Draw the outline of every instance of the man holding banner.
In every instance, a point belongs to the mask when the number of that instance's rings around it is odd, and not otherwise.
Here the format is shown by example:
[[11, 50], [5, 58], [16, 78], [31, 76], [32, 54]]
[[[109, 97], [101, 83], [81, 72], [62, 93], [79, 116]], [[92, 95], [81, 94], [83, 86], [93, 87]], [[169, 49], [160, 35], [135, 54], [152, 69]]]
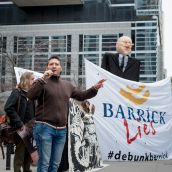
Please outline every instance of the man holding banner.
[[36, 110], [36, 122], [34, 127], [33, 132], [36, 142], [38, 149], [39, 159], [37, 172], [57, 172], [59, 165], [66, 138], [66, 127], [68, 115], [69, 103], [69, 98], [73, 98], [81, 101], [92, 98], [92, 97], [96, 96], [98, 89], [103, 86], [104, 79], [98, 81], [96, 85], [85, 91], [82, 91], [73, 86], [69, 81], [62, 80], [60, 77], [61, 71], [62, 73], [62, 68], [60, 63], [60, 59], [56, 56], [53, 56], [49, 58], [43, 77], [35, 81], [31, 89], [28, 91], [27, 96], [32, 100], [37, 100], [38, 104]]

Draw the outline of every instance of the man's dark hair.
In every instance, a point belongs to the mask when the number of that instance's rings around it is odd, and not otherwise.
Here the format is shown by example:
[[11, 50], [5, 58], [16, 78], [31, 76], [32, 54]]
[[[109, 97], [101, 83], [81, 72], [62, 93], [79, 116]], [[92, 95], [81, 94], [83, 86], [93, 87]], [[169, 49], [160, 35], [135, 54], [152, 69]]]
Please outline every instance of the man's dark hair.
[[47, 66], [48, 66], [50, 60], [55, 59], [59, 61], [60, 62], [61, 62], [60, 58], [57, 56], [52, 56], [48, 59]]

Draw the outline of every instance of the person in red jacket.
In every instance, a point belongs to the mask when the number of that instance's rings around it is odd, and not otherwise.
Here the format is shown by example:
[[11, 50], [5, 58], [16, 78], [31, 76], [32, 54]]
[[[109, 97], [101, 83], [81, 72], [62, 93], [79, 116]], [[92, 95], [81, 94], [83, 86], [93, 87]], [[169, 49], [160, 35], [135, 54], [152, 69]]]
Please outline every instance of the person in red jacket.
[[37, 100], [36, 115], [36, 121], [33, 130], [34, 137], [36, 141], [36, 144], [38, 149], [39, 159], [37, 168], [37, 172], [57, 172], [61, 159], [63, 149], [65, 144], [67, 128], [66, 129], [68, 115], [69, 105], [69, 99], [72, 98], [81, 101], [92, 98], [97, 95], [98, 89], [102, 87], [105, 80], [101, 80], [94, 86], [87, 90], [83, 91], [80, 90], [74, 86], [68, 81], [61, 79], [60, 75], [62, 71], [60, 60], [57, 56], [51, 56], [48, 61], [47, 66], [42, 78], [36, 80], [33, 84], [31, 88], [27, 93], [28, 98], [32, 100]]

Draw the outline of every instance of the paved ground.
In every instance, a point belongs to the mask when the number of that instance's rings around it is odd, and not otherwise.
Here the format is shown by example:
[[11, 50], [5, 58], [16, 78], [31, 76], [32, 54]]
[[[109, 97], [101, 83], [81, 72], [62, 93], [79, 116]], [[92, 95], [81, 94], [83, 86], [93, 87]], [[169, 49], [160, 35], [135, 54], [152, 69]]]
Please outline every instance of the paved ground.
[[172, 160], [168, 161], [164, 161], [150, 162], [104, 162], [105, 164], [109, 164], [109, 166], [98, 171], [101, 172], [172, 172]]
[[[10, 170], [6, 170], [6, 159], [3, 159], [1, 149], [0, 150], [0, 172], [13, 172], [13, 159], [14, 155], [12, 153], [11, 158], [11, 166]], [[33, 172], [36, 172], [36, 167], [32, 167]], [[4, 150], [5, 156], [6, 158], [6, 149], [4, 146]]]
[[[147, 162], [112, 162], [104, 162], [105, 166], [105, 167], [101, 169], [97, 169], [96, 171], [103, 172], [172, 172], [172, 160], [168, 160], [170, 161], [165, 161]], [[1, 150], [0, 151], [0, 172], [13, 172], [12, 164], [13, 160], [13, 154], [11, 157], [11, 170], [6, 170], [6, 160], [3, 160]], [[36, 172], [36, 168], [32, 166], [33, 172]]]

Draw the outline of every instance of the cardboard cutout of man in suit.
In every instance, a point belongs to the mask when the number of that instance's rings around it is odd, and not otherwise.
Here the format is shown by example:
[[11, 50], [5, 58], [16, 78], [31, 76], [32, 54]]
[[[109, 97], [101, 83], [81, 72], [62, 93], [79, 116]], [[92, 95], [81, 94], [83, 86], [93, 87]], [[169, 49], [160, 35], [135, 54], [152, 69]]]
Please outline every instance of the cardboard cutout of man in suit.
[[132, 46], [133, 46], [131, 38], [127, 36], [122, 36], [117, 40], [116, 47], [117, 53], [115, 54], [109, 53], [105, 53], [104, 57], [103, 55], [102, 63], [101, 67], [106, 70], [120, 77], [130, 80], [135, 81], [139, 81], [140, 62], [139, 60], [132, 58], [129, 56], [131, 52]]

